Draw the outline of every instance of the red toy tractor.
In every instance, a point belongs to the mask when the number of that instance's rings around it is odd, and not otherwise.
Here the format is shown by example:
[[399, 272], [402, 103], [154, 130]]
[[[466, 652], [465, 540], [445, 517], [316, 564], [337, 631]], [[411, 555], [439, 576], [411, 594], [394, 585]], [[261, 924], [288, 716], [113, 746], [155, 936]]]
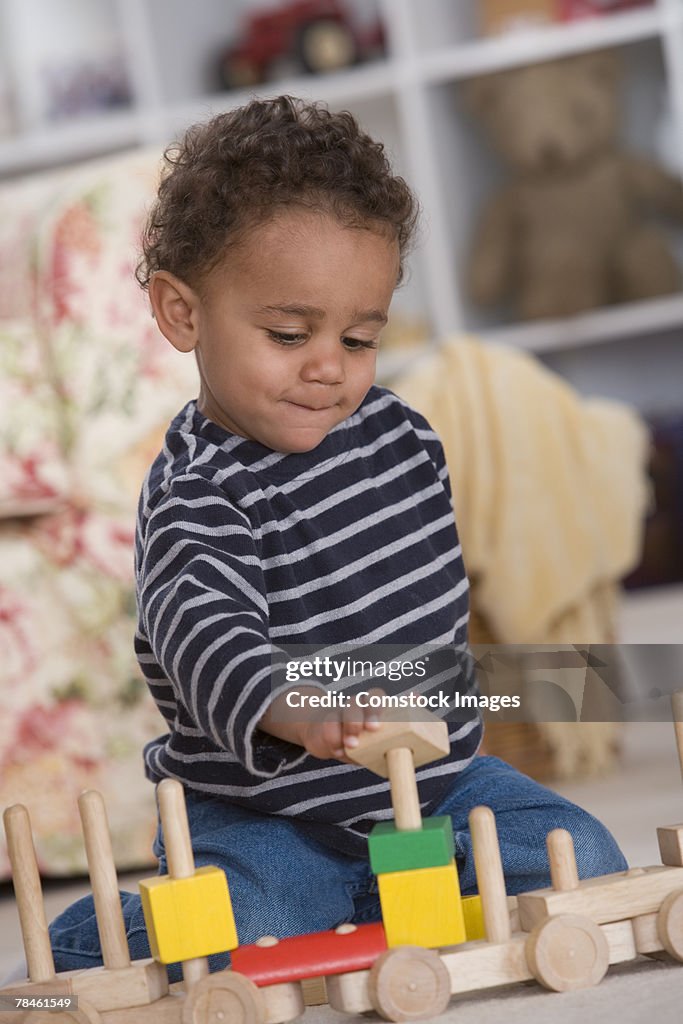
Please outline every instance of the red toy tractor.
[[251, 14], [247, 17], [239, 42], [228, 49], [220, 59], [220, 72], [223, 86], [227, 89], [252, 86], [266, 81], [274, 64], [284, 59], [292, 62], [296, 70], [308, 73], [323, 73], [350, 66], [384, 52], [384, 36], [382, 23], [378, 20], [368, 27], [355, 26], [351, 14], [339, 0], [295, 0], [289, 3]]

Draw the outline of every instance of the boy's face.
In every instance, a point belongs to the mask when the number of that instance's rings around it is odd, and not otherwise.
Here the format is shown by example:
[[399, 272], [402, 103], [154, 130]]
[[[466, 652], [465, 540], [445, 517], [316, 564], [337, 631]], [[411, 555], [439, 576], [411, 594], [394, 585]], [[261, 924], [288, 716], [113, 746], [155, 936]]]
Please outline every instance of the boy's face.
[[281, 452], [303, 452], [315, 448], [331, 429], [358, 409], [374, 380], [378, 340], [397, 280], [399, 261], [398, 243], [374, 231], [342, 227], [332, 216], [292, 209], [250, 232], [244, 244], [211, 273], [198, 304], [196, 319], [196, 352], [201, 378], [200, 411], [224, 428]]

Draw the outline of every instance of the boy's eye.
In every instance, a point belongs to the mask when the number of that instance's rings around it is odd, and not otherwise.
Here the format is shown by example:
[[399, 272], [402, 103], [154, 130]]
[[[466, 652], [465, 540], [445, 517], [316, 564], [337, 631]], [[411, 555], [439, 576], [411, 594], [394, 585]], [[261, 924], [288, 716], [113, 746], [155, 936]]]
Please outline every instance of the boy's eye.
[[361, 349], [376, 349], [378, 344], [376, 340], [364, 340], [348, 337], [344, 337], [342, 341], [347, 350], [354, 351]]
[[[270, 337], [279, 344], [286, 346], [296, 344], [307, 339], [308, 335], [304, 334], [289, 334], [268, 330], [267, 332]], [[355, 351], [361, 349], [376, 349], [378, 344], [376, 340], [365, 340], [357, 339], [346, 336], [342, 338], [342, 344], [350, 351]]]
[[292, 345], [306, 339], [307, 335], [303, 334], [287, 334], [269, 330], [267, 332], [270, 337], [278, 343], [284, 345]]

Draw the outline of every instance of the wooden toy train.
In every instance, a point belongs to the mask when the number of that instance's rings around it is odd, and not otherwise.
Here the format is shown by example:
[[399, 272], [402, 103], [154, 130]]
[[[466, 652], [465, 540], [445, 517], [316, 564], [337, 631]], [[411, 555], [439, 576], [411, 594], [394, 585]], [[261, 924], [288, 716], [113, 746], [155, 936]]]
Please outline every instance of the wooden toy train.
[[[631, 960], [641, 954], [667, 955], [683, 963], [683, 823], [657, 829], [662, 864], [579, 881], [571, 836], [564, 829], [550, 832], [547, 841], [552, 887], [507, 898], [493, 813], [483, 806], [472, 810], [470, 822], [479, 895], [461, 900], [449, 818], [421, 820], [414, 769], [448, 752], [447, 725], [437, 720], [427, 723], [385, 722], [377, 733], [365, 733], [349, 757], [390, 779], [395, 822], [377, 825], [370, 838], [370, 859], [379, 883], [383, 923], [356, 926], [345, 923], [333, 931], [280, 939], [267, 935], [251, 945], [238, 945], [225, 873], [217, 868], [194, 868], [182, 786], [168, 779], [157, 787], [170, 874], [139, 883], [153, 958], [130, 962], [104, 805], [95, 791], [82, 793], [79, 803], [104, 962], [102, 967], [55, 974], [28, 814], [20, 803], [7, 809], [4, 816], [29, 979], [0, 989], [0, 1005], [18, 1005], [25, 1012], [0, 1012], [1, 1024], [232, 1024], [279, 1024], [301, 1015], [307, 1003], [328, 1001], [331, 1007], [351, 1014], [374, 1010], [389, 1021], [431, 1019], [444, 1011], [452, 995], [534, 979], [550, 990], [563, 991], [599, 984], [610, 965]], [[683, 772], [683, 691], [673, 696], [676, 739]], [[209, 974], [206, 956], [230, 949], [232, 967]], [[169, 987], [166, 963], [182, 962], [183, 981]], [[318, 979], [325, 996], [310, 996], [312, 979]]]

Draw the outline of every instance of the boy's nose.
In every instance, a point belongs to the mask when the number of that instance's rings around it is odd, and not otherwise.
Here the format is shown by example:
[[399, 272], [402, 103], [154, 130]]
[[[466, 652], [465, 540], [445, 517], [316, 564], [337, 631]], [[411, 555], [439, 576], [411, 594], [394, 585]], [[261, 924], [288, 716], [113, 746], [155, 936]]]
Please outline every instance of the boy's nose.
[[344, 381], [344, 350], [338, 337], [323, 338], [321, 337], [316, 339], [305, 354], [303, 364], [301, 368], [301, 378], [307, 381], [329, 384], [337, 384]]

